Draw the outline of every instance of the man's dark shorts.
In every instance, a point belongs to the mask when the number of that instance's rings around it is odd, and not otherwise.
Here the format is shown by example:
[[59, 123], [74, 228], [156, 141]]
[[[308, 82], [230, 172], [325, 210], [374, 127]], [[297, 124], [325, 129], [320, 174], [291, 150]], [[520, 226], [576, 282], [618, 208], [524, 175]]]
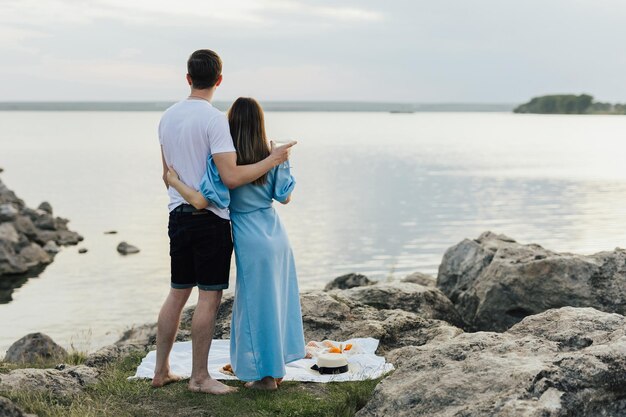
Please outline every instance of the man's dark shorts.
[[209, 210], [196, 210], [191, 206], [184, 204], [170, 212], [168, 230], [170, 241], [171, 271], [171, 287], [177, 289], [191, 288], [197, 285], [200, 290], [222, 290], [228, 288], [229, 282], [229, 275], [233, 245], [230, 225], [230, 221], [221, 218]]

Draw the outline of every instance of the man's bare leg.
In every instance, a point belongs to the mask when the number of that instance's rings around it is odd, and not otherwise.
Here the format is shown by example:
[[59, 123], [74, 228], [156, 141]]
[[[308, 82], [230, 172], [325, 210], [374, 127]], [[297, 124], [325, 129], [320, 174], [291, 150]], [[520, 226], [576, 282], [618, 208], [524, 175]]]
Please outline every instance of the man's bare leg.
[[216, 317], [222, 295], [222, 291], [207, 291], [199, 290], [199, 296], [197, 305], [192, 320], [192, 372], [189, 384], [189, 390], [196, 392], [201, 392], [213, 394], [226, 394], [231, 393], [237, 390], [211, 378], [208, 371], [208, 356], [215, 326]]
[[181, 380], [182, 378], [172, 373], [170, 369], [169, 356], [178, 330], [181, 314], [185, 304], [193, 288], [183, 289], [177, 289], [171, 288], [169, 293], [159, 313], [157, 328], [156, 357], [155, 374], [152, 383], [152, 387], [161, 387], [169, 383]]

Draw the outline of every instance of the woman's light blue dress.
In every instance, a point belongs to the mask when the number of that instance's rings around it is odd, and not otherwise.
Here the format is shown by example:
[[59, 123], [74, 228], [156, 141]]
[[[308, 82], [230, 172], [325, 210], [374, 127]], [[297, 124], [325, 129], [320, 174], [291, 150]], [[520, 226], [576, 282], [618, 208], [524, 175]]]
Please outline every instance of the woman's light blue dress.
[[305, 347], [299, 293], [294, 258], [285, 229], [272, 205], [273, 200], [285, 202], [296, 184], [287, 162], [269, 171], [265, 185], [248, 184], [230, 191], [230, 202], [228, 196], [228, 191], [221, 181], [213, 160], [209, 157], [206, 173], [199, 188], [207, 200], [221, 207], [229, 206], [230, 212], [236, 261], [237, 275], [231, 326], [231, 361], [234, 373], [241, 381], [255, 381], [267, 376], [281, 379], [285, 374], [285, 364], [305, 357]]

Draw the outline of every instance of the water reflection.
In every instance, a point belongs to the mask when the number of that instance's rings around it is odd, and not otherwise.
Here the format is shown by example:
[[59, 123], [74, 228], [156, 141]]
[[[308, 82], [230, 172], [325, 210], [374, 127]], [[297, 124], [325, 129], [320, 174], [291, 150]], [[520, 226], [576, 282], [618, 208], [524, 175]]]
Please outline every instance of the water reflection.
[[[626, 148], [626, 118], [516, 116], [507, 114], [420, 114], [397, 116], [387, 114], [267, 113], [268, 133], [275, 138], [300, 140], [291, 157], [298, 183], [292, 204], [278, 207], [295, 251], [301, 288], [317, 288], [340, 274], [356, 271], [381, 280], [398, 278], [415, 271], [435, 273], [445, 249], [466, 237], [474, 238], [487, 229], [507, 234], [523, 242], [537, 242], [552, 250], [588, 253], [626, 245], [626, 168], [622, 161]], [[0, 351], [29, 331], [45, 331], [65, 346], [79, 333], [91, 332], [92, 348], [113, 341], [127, 326], [155, 320], [169, 283], [166, 196], [160, 178], [160, 157], [155, 132], [160, 113], [0, 113], [0, 165], [4, 166], [3, 181], [32, 207], [48, 199], [58, 214], [71, 219], [70, 228], [83, 234], [88, 253], [80, 256], [74, 248], [65, 248], [38, 278], [9, 284], [10, 303], [0, 305]], [[139, 246], [140, 255], [121, 257], [114, 248], [122, 239]], [[103, 235], [109, 229], [118, 229], [119, 235]]]

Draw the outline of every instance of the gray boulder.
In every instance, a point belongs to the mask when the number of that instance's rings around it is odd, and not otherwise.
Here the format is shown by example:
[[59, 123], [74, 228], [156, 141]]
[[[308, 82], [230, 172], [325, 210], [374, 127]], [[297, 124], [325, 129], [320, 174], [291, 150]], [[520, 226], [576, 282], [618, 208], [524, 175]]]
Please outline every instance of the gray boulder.
[[22, 234], [27, 236], [29, 238], [34, 240], [37, 235], [38, 231], [34, 224], [32, 220], [29, 216], [19, 215], [16, 219], [14, 224], [17, 231]]
[[44, 363], [52, 361], [62, 361], [67, 355], [67, 351], [57, 344], [47, 335], [40, 333], [31, 333], [14, 342], [9, 348], [5, 356], [4, 361], [14, 363]]
[[61, 230], [56, 233], [56, 242], [60, 245], [64, 246], [71, 245], [75, 245], [84, 240], [84, 238], [79, 234], [73, 231], [65, 230]]
[[43, 249], [47, 252], [51, 254], [55, 254], [59, 252], [60, 252], [60, 248], [56, 243], [54, 240], [49, 240], [43, 247]]
[[13, 223], [6, 222], [0, 224], [0, 240], [12, 243], [18, 243], [19, 239], [18, 233]]
[[90, 367], [104, 368], [105, 366], [131, 354], [138, 352], [145, 353], [146, 349], [144, 345], [136, 345], [128, 343], [122, 343], [115, 345], [108, 345], [89, 355], [83, 364]]
[[83, 365], [73, 366], [60, 365], [55, 369], [20, 369], [14, 370], [6, 374], [0, 374], [0, 391], [9, 391], [13, 390], [35, 392], [48, 393], [55, 397], [63, 397], [70, 398], [80, 393], [88, 386], [94, 384], [98, 381], [99, 371], [95, 368]]
[[45, 212], [35, 220], [34, 223], [37, 228], [43, 230], [53, 230], [51, 231], [57, 230], [57, 225], [53, 216]]
[[140, 252], [140, 250], [136, 247], [127, 243], [128, 242], [122, 242], [118, 244], [117, 249], [118, 252], [124, 255], [133, 254]]
[[27, 267], [30, 268], [41, 265], [46, 265], [52, 262], [52, 256], [47, 252], [40, 246], [36, 243], [31, 243], [30, 245], [24, 248], [20, 251], [19, 255], [22, 260]]
[[418, 284], [425, 286], [432, 287], [436, 287], [436, 278], [431, 275], [419, 272], [415, 272], [407, 276], [402, 279], [401, 282], [406, 282]]
[[391, 352], [386, 356], [397, 368], [395, 372], [378, 384], [370, 401], [357, 413], [357, 417], [369, 417], [391, 415], [400, 417], [409, 416], [473, 417], [486, 416], [581, 417], [626, 416], [626, 317], [602, 312], [594, 309], [565, 307], [548, 311], [525, 319], [504, 333], [481, 332], [460, 334], [446, 340], [432, 341], [426, 345], [404, 347]]
[[329, 291], [335, 289], [346, 289], [363, 286], [373, 285], [375, 283], [364, 275], [356, 273], [350, 273], [336, 278], [325, 286], [324, 290]]
[[17, 216], [19, 212], [15, 205], [11, 203], [6, 203], [4, 204], [0, 204], [0, 222], [13, 221]]
[[549, 251], [536, 244], [523, 245], [506, 236], [485, 232], [476, 240], [465, 240], [447, 250], [440, 265], [437, 285], [452, 301], [470, 329], [504, 331], [527, 316], [562, 306], [593, 307], [603, 311], [626, 314], [626, 251], [621, 249], [587, 256]]
[[51, 215], [53, 214], [53, 210], [51, 204], [48, 202], [43, 201], [38, 207], [38, 210], [40, 210]]
[[414, 313], [423, 318], [436, 319], [445, 321], [456, 326], [461, 326], [463, 322], [452, 303], [439, 289], [411, 283], [395, 282], [393, 283], [386, 283], [334, 292], [332, 294], [338, 301], [342, 301], [349, 305], [351, 301], [379, 309], [388, 310], [398, 309]]
[[13, 245], [6, 241], [0, 240], [0, 276], [4, 275], [15, 274], [20, 274], [26, 272], [28, 268], [26, 266], [23, 261], [16, 253], [13, 247]]
[[301, 304], [305, 337], [306, 341], [315, 340], [320, 341], [325, 339], [338, 340], [360, 337], [373, 337], [380, 340], [379, 353], [383, 353], [387, 351], [401, 346], [420, 345], [436, 339], [446, 339], [462, 332], [461, 330], [443, 321], [422, 317], [416, 313], [398, 308], [389, 309], [372, 307], [342, 294], [342, 290], [329, 293], [318, 290], [301, 294]]

